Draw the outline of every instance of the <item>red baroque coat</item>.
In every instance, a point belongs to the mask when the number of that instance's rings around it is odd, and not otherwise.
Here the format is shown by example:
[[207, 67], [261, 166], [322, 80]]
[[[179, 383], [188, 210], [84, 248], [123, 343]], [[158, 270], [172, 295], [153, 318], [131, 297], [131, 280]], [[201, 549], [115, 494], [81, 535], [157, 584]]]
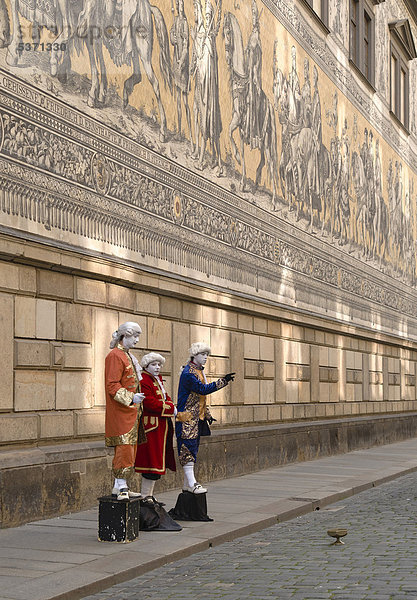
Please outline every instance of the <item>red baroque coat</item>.
[[173, 449], [173, 425], [171, 420], [175, 408], [169, 396], [164, 393], [161, 376], [154, 377], [144, 370], [140, 384], [141, 392], [145, 394], [145, 398], [142, 404], [143, 410], [143, 422], [146, 435], [146, 442], [138, 444], [135, 466], [135, 471], [141, 473], [164, 474], [167, 468], [176, 472], [176, 467]]

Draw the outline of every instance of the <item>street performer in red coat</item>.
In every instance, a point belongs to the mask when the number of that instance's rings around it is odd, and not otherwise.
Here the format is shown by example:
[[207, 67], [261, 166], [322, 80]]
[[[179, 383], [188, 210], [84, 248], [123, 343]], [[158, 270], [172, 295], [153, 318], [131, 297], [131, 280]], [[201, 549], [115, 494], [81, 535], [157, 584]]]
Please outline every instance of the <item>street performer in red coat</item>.
[[173, 426], [171, 417], [176, 416], [177, 410], [165, 390], [160, 372], [166, 358], [159, 354], [152, 352], [143, 357], [140, 364], [143, 369], [140, 385], [141, 391], [144, 395], [143, 406], [143, 422], [146, 435], [146, 441], [138, 445], [135, 464], [135, 471], [142, 474], [141, 493], [145, 501], [152, 503], [156, 500], [153, 495], [155, 483], [166, 472], [166, 468], [176, 472], [176, 467], [173, 446]]

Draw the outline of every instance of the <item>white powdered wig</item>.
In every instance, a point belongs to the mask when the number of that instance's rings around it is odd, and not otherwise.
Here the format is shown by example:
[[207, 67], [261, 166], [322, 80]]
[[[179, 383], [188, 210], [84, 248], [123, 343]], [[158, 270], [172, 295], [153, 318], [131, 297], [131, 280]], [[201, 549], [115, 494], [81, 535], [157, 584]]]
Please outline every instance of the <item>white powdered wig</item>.
[[134, 332], [142, 333], [142, 330], [138, 323], [134, 322], [125, 322], [119, 326], [118, 330], [112, 334], [112, 339], [110, 343], [110, 349], [115, 348], [124, 336], [130, 336], [134, 334]]
[[139, 362], [136, 357], [132, 354], [131, 353], [131, 358], [139, 381], [143, 380], [142, 379], [142, 368], [139, 363]]
[[151, 363], [154, 362], [159, 362], [162, 367], [165, 363], [166, 359], [161, 355], [157, 353], [153, 352], [152, 352], [143, 356], [140, 362], [141, 367], [144, 369]]
[[206, 352], [209, 354], [211, 353], [211, 349], [209, 345], [203, 342], [196, 342], [191, 345], [191, 346], [189, 350], [190, 359], [194, 357], [198, 354]]

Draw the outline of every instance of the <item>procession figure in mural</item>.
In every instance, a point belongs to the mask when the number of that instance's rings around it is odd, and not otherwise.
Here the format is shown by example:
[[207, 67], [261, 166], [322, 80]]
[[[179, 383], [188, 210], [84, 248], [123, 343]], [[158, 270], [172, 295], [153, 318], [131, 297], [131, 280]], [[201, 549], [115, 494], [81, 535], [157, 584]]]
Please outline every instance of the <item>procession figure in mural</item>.
[[273, 83], [274, 109], [278, 112], [278, 117], [281, 128], [281, 153], [279, 163], [279, 172], [281, 187], [284, 197], [290, 210], [292, 206], [292, 197], [295, 193], [295, 185], [292, 172], [289, 167], [291, 159], [291, 152], [289, 126], [290, 98], [288, 82], [279, 66], [279, 45], [277, 39], [274, 44]]
[[362, 255], [366, 255], [367, 241], [367, 231], [369, 219], [368, 212], [368, 184], [366, 176], [366, 170], [359, 152], [354, 151], [352, 155], [352, 170], [353, 186], [355, 193], [356, 203], [355, 207], [354, 228], [354, 238], [358, 246], [362, 248]]
[[195, 26], [192, 31], [193, 45], [191, 64], [191, 74], [195, 79], [194, 104], [194, 113], [196, 144], [193, 157], [198, 158], [197, 169], [202, 170], [204, 166], [204, 159], [207, 142], [209, 139], [212, 155], [212, 166], [217, 165], [217, 175], [221, 176], [223, 172], [220, 150], [220, 136], [222, 128], [219, 94], [218, 61], [216, 42], [222, 15], [222, 0], [218, 0], [215, 10], [210, 0], [206, 1], [205, 17], [204, 19], [200, 0], [194, 0], [194, 6]]
[[[379, 146], [379, 140], [377, 138], [375, 148], [374, 176], [375, 204], [374, 231], [374, 245], [372, 250], [373, 256], [382, 259], [385, 253], [388, 239], [387, 238], [388, 233], [387, 229], [388, 225], [387, 218], [387, 209], [383, 198], [382, 169]], [[384, 244], [384, 251], [382, 254], [382, 247]]]
[[260, 147], [261, 141], [261, 137], [262, 123], [260, 122], [261, 116], [262, 74], [262, 52], [258, 9], [255, 0], [252, 0], [252, 30], [246, 48], [245, 52], [248, 80], [248, 86], [246, 99], [247, 103], [246, 117], [244, 127], [245, 137], [252, 149]]
[[375, 258], [380, 255], [381, 243], [381, 229], [382, 207], [383, 202], [382, 195], [382, 181], [381, 158], [379, 155], [379, 139], [377, 139], [375, 143], [374, 181], [373, 184], [375, 199], [375, 214], [373, 226], [374, 232], [374, 242], [372, 248], [372, 254]]
[[[333, 240], [333, 235], [340, 235], [341, 229], [341, 225], [340, 208], [337, 201], [338, 197], [338, 190], [337, 185], [340, 180], [339, 177], [339, 172], [341, 168], [341, 162], [339, 138], [337, 136], [333, 136], [330, 143], [330, 176], [331, 186], [329, 192], [329, 199], [328, 199], [330, 218], [330, 228], [329, 235]], [[323, 218], [323, 224], [326, 222]]]
[[298, 140], [303, 127], [302, 100], [301, 90], [297, 70], [295, 45], [291, 49], [291, 69], [287, 80], [278, 66], [278, 42], [276, 41], [274, 47], [274, 87], [275, 105], [278, 109], [280, 122], [282, 127], [283, 148], [281, 154], [281, 161], [284, 174], [285, 187], [289, 210], [295, 210], [297, 222], [300, 217], [301, 207], [304, 201], [306, 182], [303, 178], [303, 172], [306, 176], [305, 165], [306, 156], [299, 156]]
[[[342, 215], [339, 203], [340, 174], [342, 162], [340, 151], [340, 141], [337, 134], [338, 124], [338, 95], [336, 90], [333, 95], [332, 108], [326, 110], [326, 122], [333, 132], [333, 136], [330, 143], [330, 150], [329, 157], [330, 165], [329, 188], [325, 198], [330, 208], [330, 237], [341, 235], [342, 225]], [[325, 224], [325, 218], [323, 218], [323, 227]]]
[[311, 193], [314, 197], [312, 200], [312, 208], [316, 207], [320, 212], [321, 206], [321, 197], [325, 198], [322, 230], [326, 219], [327, 198], [331, 186], [330, 177], [331, 173], [330, 160], [330, 153], [324, 145], [322, 139], [322, 122], [321, 105], [318, 84], [318, 71], [315, 65], [313, 71], [313, 86], [314, 88], [311, 106], [311, 126], [313, 137], [314, 146], [313, 151], [313, 165], [314, 169], [313, 182]]
[[402, 251], [403, 264], [401, 266], [401, 270], [406, 274], [406, 261], [410, 256], [410, 249], [411, 227], [411, 217], [410, 210], [412, 191], [412, 182], [408, 181], [409, 187], [405, 194], [404, 202], [403, 221], [403, 232], [401, 249]]
[[[246, 171], [244, 157], [244, 149], [245, 137], [244, 126], [248, 81], [246, 64], [242, 37], [237, 19], [232, 13], [226, 12], [224, 16], [223, 34], [225, 41], [225, 45], [226, 61], [230, 71], [230, 76], [229, 85], [233, 103], [232, 108], [233, 112], [229, 127], [229, 137], [232, 149], [233, 156], [238, 164], [242, 166], [242, 175], [240, 183], [240, 190], [245, 192], [245, 185]], [[239, 128], [240, 136], [240, 152], [233, 137], [233, 132]]]
[[[350, 197], [349, 193], [350, 179], [350, 141], [347, 135], [347, 124], [345, 120], [345, 125], [343, 130], [339, 148], [339, 164], [337, 178], [335, 186], [337, 195], [336, 200], [337, 210], [339, 218], [339, 228], [340, 230], [339, 245], [345, 245], [349, 239], [350, 211]], [[352, 164], [352, 172], [354, 171]]]
[[112, 495], [119, 500], [123, 500], [141, 495], [129, 490], [127, 481], [134, 473], [134, 468], [137, 444], [144, 441], [144, 435], [141, 417], [144, 394], [139, 391], [139, 383], [142, 379], [141, 368], [137, 360], [130, 351], [138, 341], [142, 330], [136, 322], [126, 322], [119, 326], [118, 330], [113, 333], [110, 345], [111, 350], [105, 360], [106, 413], [105, 422], [105, 443], [107, 447], [114, 447], [113, 469], [114, 481]]
[[[405, 242], [404, 253], [404, 271], [406, 275], [406, 281], [409, 285], [416, 286], [417, 250], [417, 246], [415, 236], [415, 214], [413, 209], [417, 204], [417, 199], [414, 194], [415, 184], [414, 178], [409, 181], [408, 203], [406, 206], [406, 234], [404, 237]], [[414, 199], [414, 205], [413, 202], [413, 197]]]
[[401, 269], [405, 276], [405, 280], [407, 280], [406, 274], [409, 269], [407, 268], [412, 266], [407, 264], [407, 258], [411, 259], [411, 252], [413, 252], [411, 245], [411, 240], [414, 236], [413, 217], [412, 201], [413, 193], [413, 187], [414, 183], [412, 179], [408, 179], [408, 188], [406, 188], [404, 183], [405, 192], [404, 197], [404, 204], [401, 211], [401, 230], [402, 232], [400, 246], [401, 260], [402, 262]]
[[291, 112], [290, 119], [291, 117], [291, 125], [295, 128], [294, 133], [298, 133], [297, 129], [300, 124], [300, 115], [301, 111], [302, 99], [299, 79], [297, 71], [297, 66], [296, 47], [292, 45], [291, 52], [291, 69], [289, 75], [288, 82], [290, 90], [291, 90], [294, 102], [294, 108]]
[[311, 88], [309, 70], [309, 61], [306, 57], [304, 60], [304, 82], [301, 90], [302, 106], [302, 115], [303, 127], [311, 127], [312, 123], [312, 110]]
[[[177, 15], [174, 18], [174, 22], [170, 32], [170, 41], [174, 48], [173, 57], [173, 77], [177, 100], [177, 131], [181, 137], [181, 124], [182, 118], [181, 99], [184, 107], [190, 138], [192, 153], [194, 148], [191, 126], [191, 119], [190, 110], [188, 102], [188, 95], [190, 90], [189, 69], [189, 31], [188, 22], [184, 10], [184, 0], [176, 0]], [[174, 11], [172, 6], [172, 13]]]
[[140, 364], [143, 370], [140, 388], [144, 395], [142, 416], [146, 440], [138, 445], [135, 463], [135, 471], [142, 474], [141, 492], [144, 501], [152, 504], [156, 501], [153, 493], [155, 484], [168, 469], [175, 472], [176, 468], [173, 446], [173, 429], [172, 418], [178, 413], [166, 391], [160, 372], [165, 362], [165, 358], [158, 353], [152, 352], [142, 357]]
[[394, 178], [393, 161], [394, 160], [390, 159], [387, 171], [386, 178], [387, 182], [388, 204], [388, 216], [389, 214], [388, 223], [388, 234], [387, 245], [392, 239], [393, 232], [392, 227], [394, 212], [395, 203], [394, 192]]
[[376, 214], [375, 195], [374, 165], [373, 150], [373, 134], [370, 130], [368, 140], [366, 140], [361, 150], [361, 156], [365, 170], [365, 175], [368, 188], [368, 199], [367, 222], [367, 228], [369, 236], [369, 241], [366, 242], [366, 256], [370, 257], [372, 252], [371, 250], [374, 245], [374, 219]]
[[396, 257], [397, 263], [400, 258], [403, 233], [403, 221], [402, 217], [403, 213], [403, 192], [402, 169], [402, 163], [398, 161], [395, 161], [395, 172], [393, 184], [392, 204], [391, 208], [390, 221], [391, 226], [390, 231], [390, 238], [392, 246], [392, 255]]
[[[225, 44], [226, 58], [230, 73], [230, 88], [233, 112], [229, 127], [229, 136], [233, 155], [238, 164], [242, 166], [242, 175], [240, 185], [242, 191], [246, 191], [246, 169], [244, 151], [244, 144], [249, 145], [252, 149], [259, 148], [260, 158], [256, 172], [255, 183], [256, 188], [260, 185], [263, 168], [266, 162], [268, 175], [273, 189], [272, 206], [277, 209], [278, 180], [277, 147], [275, 119], [273, 108], [262, 88], [261, 72], [262, 60], [262, 52], [259, 33], [259, 16], [256, 2], [252, 2], [252, 20], [253, 28], [245, 51], [240, 26], [236, 17], [231, 12], [226, 12], [224, 18], [223, 32]], [[233, 133], [238, 128], [240, 137], [240, 152], [233, 137]]]
[[314, 90], [311, 105], [311, 126], [313, 137], [314, 147], [313, 151], [314, 163], [313, 188], [311, 193], [316, 195], [315, 202], [312, 203], [312, 208], [315, 204], [319, 211], [321, 207], [321, 200], [323, 197], [323, 211], [321, 232], [323, 233], [327, 218], [332, 218], [332, 190], [333, 186], [331, 161], [330, 152], [323, 143], [322, 136], [322, 121], [321, 104], [318, 86], [318, 71], [315, 65], [313, 71], [313, 84]]
[[210, 435], [209, 426], [214, 420], [207, 405], [206, 396], [227, 386], [229, 382], [234, 380], [234, 373], [230, 373], [212, 383], [208, 383], [204, 371], [204, 367], [211, 350], [209, 346], [201, 341], [192, 344], [189, 350], [189, 359], [181, 374], [179, 381], [176, 424], [176, 431], [179, 460], [184, 472], [184, 481], [183, 490], [196, 494], [206, 493], [207, 489], [197, 482], [194, 474], [194, 470], [201, 436]]
[[[315, 66], [313, 72], [314, 95], [312, 100], [309, 78], [309, 64], [307, 59], [304, 64], [305, 83], [301, 92], [296, 65], [296, 48], [292, 47], [291, 55], [292, 59], [291, 71], [287, 80], [278, 66], [278, 60], [277, 51], [279, 43], [275, 42], [274, 55], [274, 84], [273, 88], [275, 103], [279, 116], [279, 120], [282, 126], [282, 145], [280, 167], [280, 175], [288, 202], [289, 210], [295, 209], [297, 222], [301, 217], [302, 206], [307, 206], [309, 222], [309, 231], [313, 233], [313, 225], [315, 210], [319, 219], [322, 206], [321, 199], [325, 193], [329, 196], [331, 187], [331, 169], [329, 152], [322, 142], [322, 126], [321, 107], [318, 86], [318, 72]], [[324, 212], [323, 223], [326, 217], [326, 212]]]
[[293, 174], [293, 179], [295, 186], [295, 200], [297, 208], [297, 213], [296, 218], [299, 219], [299, 215], [301, 204], [301, 195], [300, 190], [302, 183], [302, 179], [299, 167], [297, 152], [297, 146], [295, 136], [297, 136], [301, 128], [302, 123], [300, 123], [301, 107], [302, 102], [300, 84], [297, 69], [296, 47], [292, 45], [291, 52], [291, 68], [288, 79], [288, 85], [292, 98], [290, 105], [290, 110], [288, 114], [289, 118], [289, 124], [290, 144], [291, 154], [290, 167]]

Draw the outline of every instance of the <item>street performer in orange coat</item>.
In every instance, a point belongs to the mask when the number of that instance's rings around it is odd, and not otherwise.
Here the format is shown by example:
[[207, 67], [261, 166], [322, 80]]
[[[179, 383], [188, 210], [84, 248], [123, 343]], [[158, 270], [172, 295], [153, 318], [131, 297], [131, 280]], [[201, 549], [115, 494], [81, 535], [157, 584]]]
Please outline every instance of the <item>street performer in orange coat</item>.
[[114, 447], [113, 467], [112, 471], [115, 478], [112, 495], [119, 500], [124, 500], [141, 495], [129, 490], [127, 481], [134, 473], [134, 467], [138, 437], [141, 442], [144, 438], [143, 425], [140, 419], [142, 411], [143, 394], [139, 392], [139, 383], [141, 379], [141, 368], [137, 360], [129, 351], [138, 342], [141, 329], [136, 322], [125, 322], [113, 334], [110, 345], [111, 351], [107, 356], [105, 360], [106, 417], [105, 422], [105, 442], [106, 446]]
[[140, 364], [143, 369], [141, 384], [141, 390], [144, 395], [143, 405], [143, 420], [146, 437], [146, 442], [138, 444], [135, 466], [135, 471], [142, 474], [141, 493], [147, 503], [152, 503], [156, 501], [153, 495], [155, 483], [166, 472], [166, 468], [176, 472], [176, 467], [173, 446], [173, 426], [171, 418], [177, 414], [177, 410], [165, 390], [160, 372], [166, 358], [159, 354], [152, 352], [143, 357]]

